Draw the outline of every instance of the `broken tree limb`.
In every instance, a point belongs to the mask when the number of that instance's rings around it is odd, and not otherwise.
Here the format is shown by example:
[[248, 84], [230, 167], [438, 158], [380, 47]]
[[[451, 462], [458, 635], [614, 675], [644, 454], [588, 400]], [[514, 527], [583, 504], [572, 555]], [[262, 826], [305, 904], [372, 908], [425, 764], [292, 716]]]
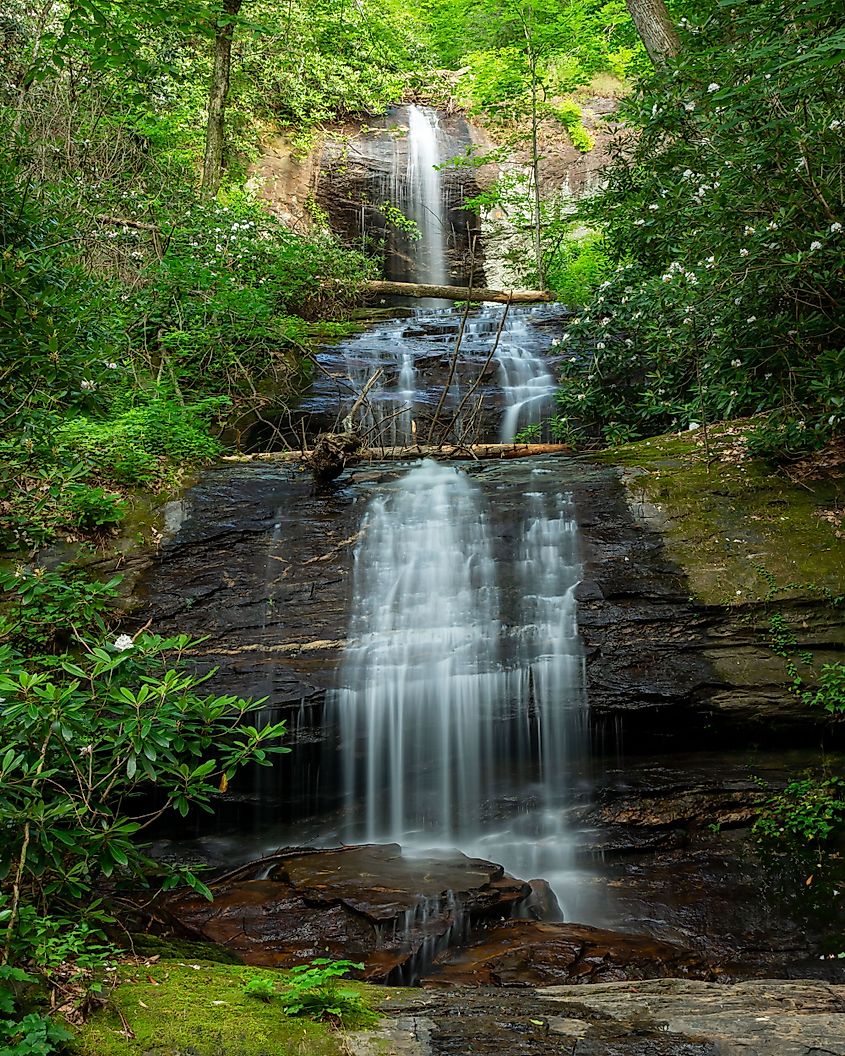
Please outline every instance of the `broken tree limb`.
[[486, 288], [474, 288], [373, 280], [365, 284], [364, 291], [371, 294], [405, 296], [416, 298], [432, 298], [474, 302], [517, 303], [546, 303], [555, 301], [554, 294], [548, 291], [536, 290], [523, 290], [505, 291]]
[[[453, 445], [417, 445], [401, 447], [363, 448], [354, 453], [345, 451], [347, 465], [370, 461], [374, 462], [421, 459], [426, 458], [449, 460], [469, 460], [504, 459], [530, 457], [534, 455], [572, 453], [571, 445], [555, 443], [535, 443], [531, 444], [507, 443], [491, 443], [487, 444]], [[249, 455], [224, 456], [224, 461], [242, 462], [256, 460], [265, 461], [293, 462], [311, 460], [313, 452], [282, 451], [278, 452], [261, 452]]]

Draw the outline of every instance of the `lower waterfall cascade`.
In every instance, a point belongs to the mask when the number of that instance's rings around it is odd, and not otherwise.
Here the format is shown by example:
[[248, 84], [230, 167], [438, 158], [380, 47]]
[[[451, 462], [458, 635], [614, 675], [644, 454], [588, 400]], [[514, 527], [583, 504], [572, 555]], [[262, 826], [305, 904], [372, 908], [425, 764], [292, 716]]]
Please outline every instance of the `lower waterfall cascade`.
[[[538, 490], [527, 493], [525, 515], [516, 545], [509, 591], [503, 587], [489, 527], [490, 511], [480, 488], [462, 470], [426, 460], [404, 474], [385, 495], [374, 498], [364, 516], [354, 560], [354, 591], [347, 644], [339, 670], [339, 687], [327, 701], [327, 724], [339, 729], [346, 810], [343, 833], [347, 842], [399, 842], [407, 851], [451, 847], [492, 858], [526, 880], [543, 873], [564, 905], [572, 898], [567, 882], [572, 848], [565, 817], [569, 793], [567, 760], [583, 748], [586, 698], [574, 592], [581, 576], [577, 529], [570, 495]], [[496, 823], [496, 802], [518, 802], [516, 814]]]

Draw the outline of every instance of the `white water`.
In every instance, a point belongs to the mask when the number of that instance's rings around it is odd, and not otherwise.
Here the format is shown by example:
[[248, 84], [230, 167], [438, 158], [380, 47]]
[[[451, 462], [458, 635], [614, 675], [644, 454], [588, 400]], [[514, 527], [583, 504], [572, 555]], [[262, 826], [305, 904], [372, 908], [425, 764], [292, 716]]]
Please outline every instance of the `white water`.
[[337, 690], [329, 700], [329, 719], [339, 723], [349, 841], [397, 841], [407, 849], [455, 846], [493, 860], [526, 879], [541, 875], [553, 882], [559, 898], [570, 905], [571, 842], [565, 815], [572, 788], [568, 761], [578, 748], [584, 712], [583, 672], [573, 590], [580, 578], [575, 520], [569, 496], [529, 492], [514, 562], [496, 560], [490, 509], [481, 488], [461, 471], [426, 460], [403, 476], [387, 494], [371, 501], [355, 556], [353, 612]]
[[416, 222], [421, 237], [415, 246], [416, 281], [428, 284], [443, 285], [448, 283], [449, 273], [446, 253], [448, 225], [439, 172], [435, 167], [443, 161], [439, 144], [439, 124], [436, 111], [412, 105], [408, 109], [407, 167], [401, 193], [401, 207], [405, 215]]
[[511, 443], [521, 429], [540, 422], [548, 410], [551, 399], [557, 387], [554, 377], [550, 373], [543, 357], [529, 347], [530, 338], [525, 314], [509, 317], [496, 353], [499, 381], [504, 394], [505, 411], [500, 428], [499, 437], [500, 442]]

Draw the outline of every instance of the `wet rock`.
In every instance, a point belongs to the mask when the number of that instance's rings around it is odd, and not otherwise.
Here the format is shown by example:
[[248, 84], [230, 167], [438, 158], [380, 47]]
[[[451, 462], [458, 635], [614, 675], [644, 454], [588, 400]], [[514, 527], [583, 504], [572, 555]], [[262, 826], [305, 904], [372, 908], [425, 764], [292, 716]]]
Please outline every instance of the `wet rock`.
[[529, 880], [530, 894], [520, 905], [520, 914], [536, 921], [555, 922], [564, 920], [563, 914], [557, 898], [547, 881], [542, 879]]
[[465, 949], [447, 951], [437, 958], [434, 974], [429, 978], [432, 985], [460, 983], [477, 985], [524, 986], [560, 981], [588, 983], [684, 975], [707, 976], [708, 970], [698, 955], [680, 946], [655, 940], [647, 936], [621, 933], [575, 924], [512, 920], [484, 930]]
[[215, 885], [213, 903], [189, 892], [169, 898], [161, 906], [171, 920], [188, 934], [220, 944], [251, 965], [293, 966], [323, 955], [365, 962], [365, 978], [413, 982], [438, 950], [459, 938], [472, 921], [507, 916], [529, 893], [528, 885], [505, 875], [500, 866], [456, 853], [444, 858], [404, 857], [397, 844], [346, 847], [330, 851], [286, 851], [257, 863], [251, 879], [249, 866]]

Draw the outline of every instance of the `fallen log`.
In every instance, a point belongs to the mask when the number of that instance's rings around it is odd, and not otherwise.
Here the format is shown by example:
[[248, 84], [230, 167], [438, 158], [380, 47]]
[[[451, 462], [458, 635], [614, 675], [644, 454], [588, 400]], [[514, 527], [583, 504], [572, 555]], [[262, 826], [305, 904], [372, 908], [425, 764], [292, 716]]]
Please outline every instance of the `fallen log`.
[[[384, 461], [412, 460], [426, 458], [449, 460], [481, 460], [521, 458], [544, 454], [572, 453], [571, 445], [556, 443], [490, 443], [484, 444], [456, 445], [452, 444], [362, 448], [352, 453], [346, 453], [346, 465], [369, 461], [379, 462]], [[246, 462], [255, 460], [288, 462], [311, 461], [314, 451], [261, 452], [247, 455], [224, 456], [224, 461]]]
[[466, 287], [372, 280], [365, 284], [364, 291], [371, 294], [405, 296], [415, 298], [432, 298], [476, 302], [515, 303], [531, 303], [552, 302], [556, 299], [551, 292], [539, 290], [523, 290], [505, 291], [487, 288], [470, 288]]

